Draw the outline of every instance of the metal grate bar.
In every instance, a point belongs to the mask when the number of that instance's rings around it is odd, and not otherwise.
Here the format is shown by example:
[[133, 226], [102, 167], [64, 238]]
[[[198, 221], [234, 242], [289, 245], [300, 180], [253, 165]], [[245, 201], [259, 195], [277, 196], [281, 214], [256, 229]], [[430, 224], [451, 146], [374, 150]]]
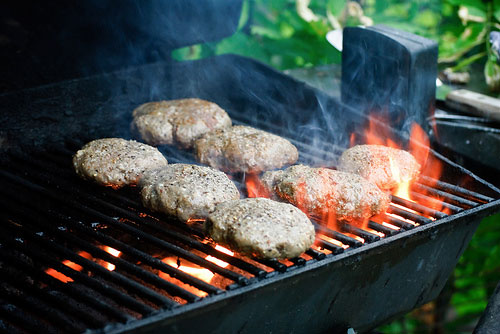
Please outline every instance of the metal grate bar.
[[344, 252], [344, 248], [341, 247], [337, 245], [331, 243], [325, 240], [323, 240], [319, 238], [317, 238], [315, 242], [317, 245], [323, 248], [330, 250], [334, 256], [335, 255], [340, 254]]
[[81, 332], [85, 329], [82, 325], [78, 326], [75, 322], [73, 322], [64, 315], [57, 311], [41, 300], [32, 296], [31, 296], [24, 291], [10, 286], [4, 281], [0, 286], [0, 293], [3, 298], [35, 314], [39, 317], [43, 316], [43, 319], [48, 322], [53, 326], [61, 329], [67, 332]]
[[288, 268], [286, 265], [274, 259], [255, 259], [255, 261], [273, 269], [279, 272], [286, 272]]
[[368, 227], [373, 229], [377, 231], [385, 234], [385, 237], [391, 236], [396, 234], [400, 232], [400, 231], [392, 229], [375, 222], [370, 220], [368, 223]]
[[437, 187], [441, 189], [459, 196], [465, 197], [470, 200], [477, 201], [484, 203], [492, 202], [495, 199], [490, 197], [455, 185], [431, 178], [427, 176], [422, 176], [419, 178], [419, 182], [428, 186]]
[[[122, 267], [134, 274], [140, 278], [164, 289], [170, 293], [192, 302], [200, 299], [200, 298], [174, 284], [164, 280], [157, 276], [110, 254], [92, 245], [87, 241], [82, 240], [71, 234], [65, 232], [53, 227], [47, 220], [44, 221], [38, 220], [38, 224], [44, 225], [44, 228], [61, 237], [69, 240], [76, 245], [80, 245], [81, 250], [85, 250], [93, 254], [100, 254], [95, 256], [114, 264], [118, 267]], [[39, 211], [40, 215], [44, 216], [48, 219], [55, 219], [64, 224], [85, 233], [91, 237], [119, 250], [125, 250], [145, 262], [161, 270], [169, 271], [178, 274], [176, 270], [172, 270], [170, 266], [153, 257], [93, 229], [71, 219], [58, 212], [48, 211]], [[194, 277], [195, 285], [193, 286], [211, 293], [219, 293], [223, 291], [195, 278]], [[152, 292], [156, 295], [154, 298], [158, 304], [164, 307], [171, 307], [177, 304], [162, 296]], [[182, 272], [187, 280], [191, 281], [192, 277]], [[19, 215], [25, 215], [25, 213], [16, 212]], [[48, 216], [49, 212], [54, 216]]]
[[298, 257], [294, 257], [296, 258], [292, 258], [288, 260], [290, 261], [296, 265], [297, 266], [304, 266], [306, 264], [306, 260], [304, 258]]
[[358, 240], [342, 234], [342, 233], [329, 229], [318, 223], [314, 221], [312, 221], [317, 231], [325, 235], [326, 236], [339, 241], [344, 244], [348, 245], [351, 247], [355, 248], [359, 247], [363, 245], [363, 243]]
[[[417, 192], [411, 191], [413, 192], [410, 192], [412, 199], [413, 197], [416, 201], [428, 203], [433, 203], [433, 206], [442, 208], [446, 208], [450, 210], [453, 213], [457, 213], [463, 211], [464, 209], [460, 207], [454, 205], [447, 202], [441, 201], [437, 199], [433, 198]], [[428, 205], [430, 204], [425, 204]]]
[[14, 256], [4, 253], [0, 254], [0, 258], [4, 261], [8, 262], [10, 266], [17, 268], [36, 279], [46, 284], [52, 288], [63, 292], [75, 299], [78, 298], [84, 303], [94, 308], [98, 311], [102, 312], [112, 319], [116, 319], [121, 322], [126, 322], [132, 319], [130, 316], [110, 306], [99, 299], [91, 297], [89, 294], [77, 289], [71, 284], [65, 284], [47, 274], [40, 268], [36, 268], [25, 262], [21, 256]]
[[106, 224], [114, 226], [131, 234], [135, 235], [156, 245], [163, 249], [188, 260], [196, 264], [204, 267], [208, 269], [243, 285], [248, 285], [249, 282], [247, 278], [231, 271], [220, 267], [215, 264], [177, 246], [155, 237], [129, 225], [120, 223], [116, 221], [112, 218], [102, 213], [82, 204], [70, 199], [66, 196], [63, 196], [50, 191], [43, 187], [32, 183], [15, 175], [8, 173], [4, 171], [0, 171], [0, 175], [2, 175], [16, 183], [18, 183], [38, 191], [62, 204], [63, 203], [74, 208], [85, 215], [91, 215], [106, 222]]
[[479, 203], [474, 202], [452, 194], [418, 183], [414, 183], [411, 188], [418, 190], [430, 193], [435, 195], [446, 200], [446, 202], [450, 203], [454, 205], [463, 206], [467, 208], [475, 207]]
[[405, 230], [409, 230], [415, 228], [416, 226], [412, 224], [398, 219], [384, 214], [379, 218], [391, 224], [401, 228], [401, 229]]
[[[11, 270], [7, 270], [4, 268], [0, 268], [0, 272], [3, 282], [6, 282], [12, 286], [33, 298], [33, 296], [37, 296], [43, 303], [45, 303], [57, 312], [58, 307], [62, 309], [73, 318], [79, 318], [84, 324], [80, 325], [79, 328], [83, 328], [89, 325], [94, 328], [102, 327], [106, 322], [99, 319], [86, 312], [82, 312], [82, 309], [55, 294], [50, 293], [47, 289], [43, 289], [35, 287], [27, 282], [26, 283], [27, 277], [23, 279], [20, 275], [14, 276]], [[53, 312], [48, 309], [44, 311]], [[72, 323], [70, 319], [67, 323]]]
[[[111, 271], [92, 261], [82, 257], [57, 244], [56, 241], [50, 241], [35, 234], [31, 238], [55, 252], [64, 254], [65, 258], [81, 265], [86, 268], [91, 268], [92, 271], [113, 282], [128, 288], [143, 297], [163, 307], [174, 307], [176, 303], [148, 288], [115, 271]], [[125, 261], [115, 257], [108, 253], [76, 237], [70, 233], [66, 233], [55, 228], [43, 226], [54, 234], [56, 234], [63, 238], [68, 240], [73, 244], [81, 246], [81, 250], [85, 250], [99, 258], [111, 263], [115, 263], [135, 273], [141, 272]], [[154, 282], [159, 281], [163, 281], [158, 277], [148, 272], [144, 271], [146, 280], [156, 278]], [[23, 226], [24, 230], [34, 233], [25, 223]], [[196, 296], [186, 293], [186, 295], [196, 301]]]
[[342, 224], [340, 229], [344, 232], [346, 232], [354, 234], [362, 238], [368, 243], [375, 242], [380, 240], [380, 236], [371, 233], [367, 231], [365, 231], [355, 226], [354, 226], [347, 224]]
[[[50, 212], [57, 216], [59, 220], [64, 222], [76, 230], [78, 230], [103, 243], [126, 253], [152, 267], [165, 272], [174, 277], [210, 294], [217, 294], [223, 291], [203, 281], [189, 275], [166, 264], [160, 260], [109, 236], [93, 229], [80, 222], [75, 222], [55, 212]], [[190, 293], [174, 284], [164, 280], [144, 270], [140, 269], [139, 276], [147, 276], [152, 283], [161, 287], [170, 293], [192, 302], [200, 299], [195, 295]], [[135, 268], [130, 270], [137, 271]], [[110, 255], [105, 252], [108, 256]]]
[[41, 333], [54, 334], [59, 333], [53, 327], [49, 327], [44, 323], [37, 319], [31, 316], [22, 309], [12, 304], [6, 305], [0, 305], [0, 316], [15, 324], [15, 325], [32, 333]]
[[[143, 315], [147, 315], [154, 311], [154, 309], [137, 301], [129, 296], [106, 284], [101, 281], [97, 280], [79, 272], [63, 264], [59, 261], [55, 260], [56, 256], [50, 255], [43, 251], [43, 248], [34, 249], [25, 245], [24, 242], [18, 242], [6, 237], [8, 235], [15, 234], [16, 230], [11, 225], [6, 231], [7, 225], [5, 224], [0, 228], [4, 233], [0, 234], [0, 240], [10, 246], [21, 251], [31, 257], [36, 259], [57, 271], [77, 281], [82, 282], [86, 285], [115, 300], [116, 300], [119, 305], [122, 305]], [[82, 263], [82, 260], [88, 260], [71, 252], [67, 251], [64, 257], [76, 263]], [[17, 232], [25, 232], [24, 229], [17, 228]], [[91, 263], [97, 266], [94, 262]], [[103, 270], [107, 270], [101, 267]]]
[[447, 214], [427, 207], [419, 203], [411, 201], [398, 197], [394, 195], [391, 195], [391, 202], [405, 207], [409, 209], [413, 210], [426, 215], [437, 218], [442, 218], [447, 217]]
[[387, 211], [389, 213], [394, 214], [409, 220], [413, 221], [422, 225], [428, 224], [432, 222], [432, 220], [428, 218], [424, 217], [421, 216], [415, 213], [390, 205], [390, 206]]
[[326, 258], [326, 254], [325, 254], [314, 249], [310, 248], [305, 253], [310, 256], [314, 259], [318, 260], [322, 260], [322, 259]]

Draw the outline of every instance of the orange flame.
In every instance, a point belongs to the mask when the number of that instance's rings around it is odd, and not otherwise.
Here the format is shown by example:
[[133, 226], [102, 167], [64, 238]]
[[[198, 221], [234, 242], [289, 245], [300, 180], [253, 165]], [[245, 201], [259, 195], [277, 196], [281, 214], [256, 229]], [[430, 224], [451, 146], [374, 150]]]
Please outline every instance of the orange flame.
[[[208, 255], [205, 259], [223, 268], [225, 268], [230, 264], [217, 258], [212, 256]], [[230, 250], [219, 245], [217, 245], [216, 244], [215, 249], [228, 255], [233, 256], [234, 254], [234, 252], [230, 251]]]
[[269, 192], [262, 183], [259, 178], [257, 174], [246, 174], [245, 177], [245, 181], [247, 190], [247, 194], [249, 198], [257, 198], [259, 197], [270, 198], [270, 196]]
[[[409, 151], [421, 166], [421, 174], [437, 181], [442, 176], [443, 166], [440, 161], [430, 154], [430, 141], [428, 136], [422, 128], [418, 124], [414, 123], [410, 132]], [[367, 144], [382, 145], [394, 148], [401, 148], [401, 146], [391, 138], [390, 130], [381, 124], [389, 124], [389, 119], [388, 115], [378, 114], [372, 114], [369, 119], [369, 123], [365, 132], [364, 137]], [[407, 200], [416, 201], [411, 195], [412, 182], [409, 180], [400, 179], [400, 172], [395, 164], [389, 156], [389, 161], [391, 165], [391, 171], [395, 178], [399, 180], [399, 184], [392, 192], [394, 195]], [[422, 190], [419, 192], [424, 195], [429, 196], [430, 200], [425, 200], [425, 198], [419, 199], [418, 202], [423, 205], [430, 208], [447, 213], [448, 210], [442, 206], [443, 199], [428, 194]], [[351, 136], [351, 143], [356, 142]], [[432, 188], [435, 184], [429, 184]]]
[[[205, 268], [200, 267], [193, 265], [189, 265], [181, 264], [177, 257], [165, 257], [162, 261], [168, 265], [178, 269], [207, 283], [209, 283], [214, 278], [215, 274], [211, 271]], [[172, 282], [184, 289], [200, 297], [204, 297], [209, 294], [204, 291], [200, 290], [192, 286], [174, 278], [166, 273], [159, 271], [158, 276], [167, 281]]]

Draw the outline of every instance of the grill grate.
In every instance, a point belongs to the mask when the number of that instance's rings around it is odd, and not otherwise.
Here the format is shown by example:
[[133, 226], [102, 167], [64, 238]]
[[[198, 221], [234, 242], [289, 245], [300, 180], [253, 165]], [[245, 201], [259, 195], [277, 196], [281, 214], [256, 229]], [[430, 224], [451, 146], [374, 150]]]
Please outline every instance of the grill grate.
[[[231, 256], [217, 249], [204, 235], [200, 222], [183, 223], [171, 218], [146, 212], [139, 202], [136, 189], [114, 190], [97, 186], [79, 179], [71, 168], [71, 155], [82, 143], [71, 143], [68, 147], [49, 152], [39, 152], [30, 157], [17, 153], [0, 173], [2, 184], [0, 191], [4, 199], [0, 232], [0, 254], [2, 281], [0, 292], [0, 326], [14, 333], [44, 329], [48, 334], [64, 331], [80, 332], [88, 328], [97, 329], [114, 322], [123, 323], [149, 316], [158, 311], [172, 309], [197, 302], [301, 267], [310, 265], [377, 241], [448, 216], [418, 203], [412, 202], [393, 196], [388, 214], [373, 218], [368, 224], [369, 231], [347, 224], [341, 226], [341, 232], [331, 230], [314, 221], [318, 234], [316, 244], [300, 257], [288, 260], [254, 259], [237, 255]], [[454, 213], [494, 200], [487, 196], [443, 182], [422, 177], [413, 189], [414, 198], [427, 197], [422, 191], [433, 193], [444, 199], [446, 207]], [[210, 280], [198, 278], [181, 270], [179, 264], [210, 271], [214, 277]], [[208, 260], [209, 255], [229, 264], [226, 268]], [[296, 143], [303, 157], [308, 158], [304, 144]], [[110, 254], [105, 247], [111, 247], [121, 252], [119, 257]], [[54, 278], [48, 270], [55, 270], [67, 278]], [[162, 260], [167, 257], [173, 258], [177, 265], [168, 264]], [[114, 269], [110, 271], [106, 264], [111, 264]]]

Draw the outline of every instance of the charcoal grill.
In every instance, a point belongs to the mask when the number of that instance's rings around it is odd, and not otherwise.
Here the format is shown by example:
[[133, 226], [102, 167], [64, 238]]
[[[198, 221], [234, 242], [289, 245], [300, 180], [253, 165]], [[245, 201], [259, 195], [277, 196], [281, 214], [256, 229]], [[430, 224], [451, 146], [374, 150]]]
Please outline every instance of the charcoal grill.
[[[2, 122], [6, 125], [3, 146], [6, 152], [1, 173], [2, 183], [1, 269], [3, 277], [1, 295], [1, 327], [14, 332], [32, 331], [42, 328], [45, 332], [84, 331], [115, 333], [147, 333], [164, 330], [176, 333], [199, 330], [206, 332], [345, 332], [349, 327], [365, 331], [435, 298], [442, 288], [482, 217], [499, 210], [500, 194], [497, 189], [436, 153], [446, 166], [441, 180], [431, 187], [432, 181], [423, 175], [413, 189], [414, 196], [423, 198], [423, 190], [443, 198], [450, 215], [395, 197], [391, 201], [415, 212], [392, 205], [389, 211], [398, 216], [374, 218], [369, 224], [373, 233], [346, 224], [340, 233], [316, 224], [318, 235], [317, 243], [302, 256], [284, 261], [252, 259], [238, 255], [230, 256], [220, 251], [204, 236], [200, 222], [182, 223], [171, 217], [150, 213], [139, 203], [136, 189], [111, 190], [80, 180], [71, 169], [71, 156], [83, 143], [96, 138], [114, 136], [129, 137], [130, 110], [139, 103], [150, 100], [197, 96], [215, 101], [227, 110], [236, 124], [248, 124], [289, 138], [299, 149], [301, 162], [315, 165], [334, 166], [348, 135], [335, 129], [349, 128], [348, 123], [330, 123], [340, 110], [338, 101], [252, 60], [236, 56], [222, 56], [203, 60], [175, 64], [157, 63], [115, 73], [55, 84], [1, 96]], [[194, 162], [192, 153], [166, 146], [160, 148], [171, 162]], [[206, 268], [215, 274], [209, 283], [179, 270], [178, 264]], [[66, 283], [47, 274], [51, 268], [70, 278]], [[210, 255], [230, 264], [225, 269], [207, 260]], [[121, 251], [120, 258], [105, 252], [105, 245]], [[160, 260], [172, 256], [176, 263], [168, 265]], [[244, 176], [233, 174], [233, 180], [239, 184]], [[397, 231], [382, 224], [383, 220], [395, 226]], [[250, 78], [267, 78], [264, 84]], [[114, 264], [115, 270], [109, 271], [106, 263]], [[211, 80], [216, 72], [220, 80]], [[160, 276], [160, 271], [172, 277]]]
[[[0, 237], [0, 329], [13, 333], [36, 332], [143, 333], [166, 332], [251, 332], [344, 333], [349, 327], [364, 332], [435, 298], [441, 290], [481, 219], [500, 210], [500, 190], [436, 153], [432, 154], [445, 164], [445, 173], [438, 182], [423, 175], [411, 191], [414, 198], [425, 199], [429, 195], [441, 197], [449, 214], [393, 196], [388, 216], [374, 217], [367, 230], [344, 224], [338, 232], [315, 222], [318, 237], [315, 245], [300, 257], [286, 260], [266, 260], [224, 254], [204, 234], [200, 222], [183, 223], [171, 217], [151, 213], [139, 203], [136, 189], [111, 190], [79, 179], [71, 168], [71, 155], [86, 142], [101, 137], [130, 137], [131, 109], [147, 101], [188, 97], [198, 97], [216, 102], [228, 112], [235, 124], [251, 125], [286, 137], [299, 148], [300, 162], [312, 165], [335, 167], [339, 155], [349, 144], [349, 136], [367, 116], [333, 98], [248, 58], [226, 55], [196, 61], [180, 62], [158, 62], [109, 73], [32, 88], [0, 95], [0, 128], [2, 221]], [[165, 146], [160, 148], [170, 162], [195, 162], [192, 153]], [[210, 271], [213, 277], [209, 282], [180, 270], [181, 265]], [[232, 175], [233, 180], [244, 191], [244, 175]], [[209, 260], [208, 255], [226, 262], [229, 266], [223, 267]], [[394, 131], [394, 136], [403, 138], [404, 134]], [[109, 247], [121, 252], [118, 257]], [[225, 2], [211, 1], [216, 6]], [[167, 257], [174, 262], [162, 262]]]

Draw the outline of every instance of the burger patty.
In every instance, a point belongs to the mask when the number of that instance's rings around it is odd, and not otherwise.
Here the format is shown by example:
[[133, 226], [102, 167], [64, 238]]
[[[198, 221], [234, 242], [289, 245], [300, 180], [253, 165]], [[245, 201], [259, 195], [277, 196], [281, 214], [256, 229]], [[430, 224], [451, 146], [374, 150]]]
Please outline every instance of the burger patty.
[[139, 179], [146, 170], [152, 169], [167, 165], [167, 161], [163, 155], [155, 148], [148, 145], [131, 140], [130, 141], [119, 138], [106, 138], [92, 141], [83, 146], [73, 157], [73, 165], [77, 174], [83, 178], [93, 180], [100, 184], [117, 188], [127, 185], [133, 185], [137, 183]]
[[315, 239], [315, 231], [313, 225], [305, 214], [290, 204], [277, 202], [264, 198], [248, 198], [223, 203], [217, 206], [216, 210], [210, 214], [205, 225], [206, 230], [216, 243], [220, 243], [244, 254], [265, 258], [289, 258], [298, 256], [308, 249], [313, 243]]
[[203, 218], [215, 210], [216, 205], [225, 201], [239, 199], [240, 195], [238, 190], [232, 181], [222, 172], [208, 167], [186, 164], [171, 164], [155, 170], [148, 171], [143, 177], [140, 182], [142, 201], [144, 205], [152, 210], [176, 216], [181, 220], [185, 221], [191, 218]]
[[387, 210], [390, 200], [388, 195], [382, 191], [374, 184], [355, 174], [347, 173], [325, 168], [314, 168], [302, 165], [294, 165], [282, 171], [265, 172], [262, 178], [266, 180], [264, 184], [270, 187], [269, 191], [274, 193], [280, 198], [296, 206], [309, 215], [321, 218], [334, 217], [338, 220], [354, 221], [363, 220]]
[[144, 141], [149, 144], [154, 145], [175, 144], [183, 148], [191, 148], [195, 139], [208, 132], [213, 130], [231, 126], [232, 122], [226, 112], [214, 103], [196, 98], [174, 100], [144, 103], [133, 111], [133, 117], [132, 128], [137, 130]]
[[420, 165], [416, 160], [409, 152], [402, 150], [379, 145], [357, 145], [347, 150], [341, 155], [338, 168], [343, 171], [357, 174], [374, 183], [382, 190], [391, 190], [399, 184], [403, 182], [410, 182], [417, 178], [420, 172]]
[[218, 169], [228, 172], [246, 172], [257, 173], [268, 170], [279, 168], [296, 162], [298, 158], [298, 152], [295, 146], [285, 139], [273, 134], [247, 126], [235, 126], [210, 132], [206, 134], [194, 143], [195, 153], [198, 161]]

